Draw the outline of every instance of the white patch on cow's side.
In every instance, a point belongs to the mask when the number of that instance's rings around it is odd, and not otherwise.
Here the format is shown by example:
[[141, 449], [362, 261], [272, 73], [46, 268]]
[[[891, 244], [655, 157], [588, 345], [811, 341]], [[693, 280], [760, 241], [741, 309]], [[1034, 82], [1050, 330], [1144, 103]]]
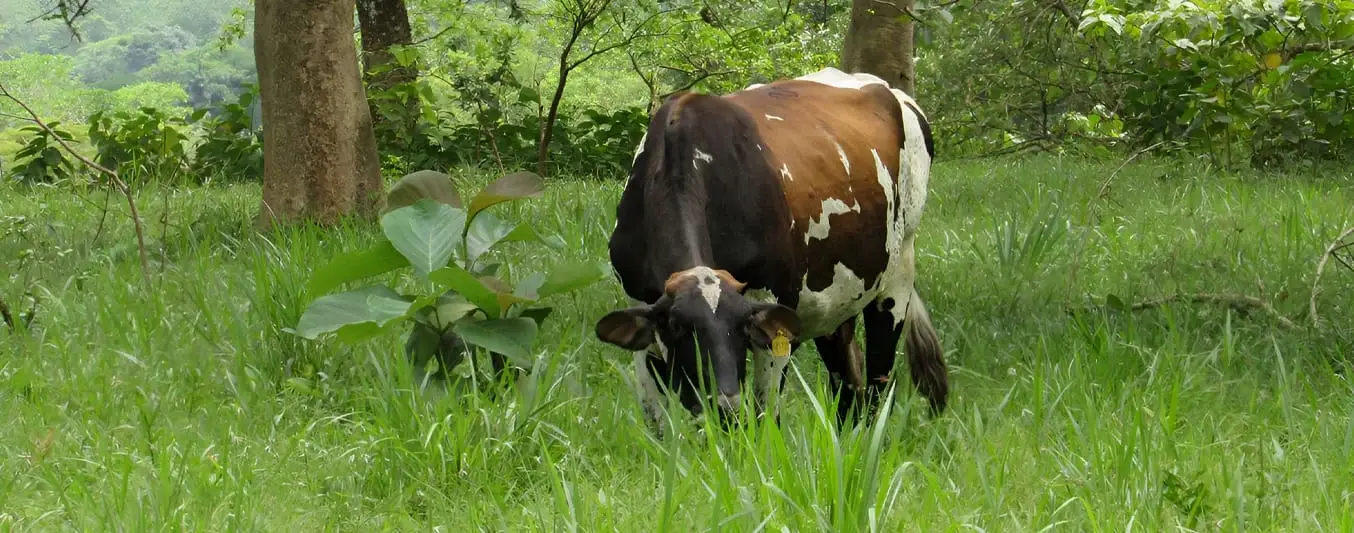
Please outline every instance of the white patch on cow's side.
[[829, 219], [830, 215], [846, 213], [850, 211], [860, 212], [860, 206], [857, 201], [851, 207], [841, 200], [834, 198], [828, 198], [822, 202], [821, 217], [816, 221], [812, 219], [809, 220], [809, 226], [804, 235], [804, 240], [807, 245], [813, 238], [821, 239], [825, 239], [829, 236], [831, 227]]
[[842, 146], [834, 140], [833, 142], [835, 146], [845, 170], [847, 175], [850, 176], [850, 162]]
[[783, 117], [775, 116], [776, 115], [764, 114], [765, 118], [772, 121], [784, 121]]
[[783, 164], [783, 165], [780, 171], [783, 178], [793, 182], [793, 177], [790, 172], [788, 168], [788, 164]]
[[757, 149], [760, 151], [764, 151], [764, 149], [762, 145], [761, 144], [757, 144]]
[[778, 299], [770, 290], [763, 288], [757, 289], [749, 289], [744, 292], [743, 295], [746, 299], [759, 303], [779, 303]]
[[802, 323], [800, 338], [808, 339], [830, 334], [847, 318], [859, 314], [871, 300], [866, 292], [865, 281], [848, 267], [839, 262], [834, 265], [833, 279], [827, 287], [817, 292], [807, 289], [807, 273], [801, 285], [800, 299], [796, 311]]

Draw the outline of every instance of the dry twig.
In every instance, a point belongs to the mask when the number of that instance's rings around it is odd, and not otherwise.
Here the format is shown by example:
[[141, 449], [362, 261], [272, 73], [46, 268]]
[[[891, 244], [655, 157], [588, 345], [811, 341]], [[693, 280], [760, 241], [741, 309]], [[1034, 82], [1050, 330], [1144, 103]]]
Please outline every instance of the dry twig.
[[147, 285], [151, 284], [150, 270], [142, 223], [134, 198], [130, 189], [115, 171], [98, 164], [77, 152], [60, 136], [55, 134], [47, 124], [26, 104], [10, 93], [4, 86], [0, 84], [0, 97], [4, 97], [16, 103], [30, 116], [30, 120], [54, 138], [67, 152], [87, 166], [106, 176], [109, 180], [127, 200], [137, 239], [142, 273]]
[[1345, 243], [1345, 239], [1354, 233], [1354, 226], [1345, 230], [1334, 240], [1328, 246], [1322, 256], [1316, 268], [1309, 303], [1309, 314], [1313, 325], [1320, 330], [1321, 324], [1317, 309], [1317, 302], [1319, 291], [1319, 284], [1328, 260], [1333, 257], [1348, 268], [1354, 271], [1354, 267], [1347, 263], [1336, 254], [1342, 249], [1354, 246], [1354, 240]]

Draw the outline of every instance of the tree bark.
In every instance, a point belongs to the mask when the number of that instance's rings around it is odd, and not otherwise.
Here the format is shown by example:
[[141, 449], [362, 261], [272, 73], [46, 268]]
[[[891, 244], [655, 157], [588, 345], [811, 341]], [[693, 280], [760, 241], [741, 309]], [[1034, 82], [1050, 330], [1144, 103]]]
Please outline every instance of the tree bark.
[[379, 165], [370, 112], [362, 86], [353, 38], [355, 0], [256, 0], [255, 51], [260, 90], [264, 139], [264, 168], [262, 200], [256, 223], [263, 230], [277, 223], [307, 220], [330, 225], [349, 215], [375, 217], [384, 203]]
[[878, 2], [871, 0], [853, 0], [849, 25], [844, 42], [842, 57], [842, 69], [849, 72], [864, 72], [878, 76], [894, 87], [915, 97], [914, 53], [914, 27], [911, 18], [901, 10], [911, 10], [915, 0], [896, 0], [892, 3]]
[[[362, 59], [364, 78], [369, 89], [375, 91], [386, 91], [401, 84], [417, 81], [418, 72], [416, 67], [398, 65], [391, 51], [392, 46], [409, 46], [412, 42], [411, 30], [405, 0], [357, 0], [357, 9], [363, 53]], [[397, 123], [391, 124], [401, 137], [412, 132], [420, 109], [420, 101], [410, 94], [401, 104], [402, 109]], [[386, 125], [386, 118], [380, 114], [375, 101], [370, 105], [374, 127], [379, 131]]]
[[547, 167], [549, 152], [549, 148], [553, 135], [553, 126], [557, 120], [559, 107], [566, 89], [567, 80], [571, 70], [568, 66], [568, 58], [573, 44], [572, 40], [565, 48], [561, 56], [561, 65], [559, 75], [559, 81], [553, 94], [545, 120], [541, 123], [538, 150], [537, 173], [543, 177], [547, 176]]

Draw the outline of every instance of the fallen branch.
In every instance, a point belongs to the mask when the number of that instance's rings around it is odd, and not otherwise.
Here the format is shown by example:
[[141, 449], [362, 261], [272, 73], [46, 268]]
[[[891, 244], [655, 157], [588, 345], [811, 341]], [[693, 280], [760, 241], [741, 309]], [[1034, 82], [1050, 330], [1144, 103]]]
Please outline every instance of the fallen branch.
[[1261, 310], [1273, 318], [1286, 329], [1298, 329], [1298, 325], [1290, 319], [1284, 316], [1270, 305], [1259, 298], [1247, 295], [1226, 293], [1195, 293], [1193, 294], [1179, 294], [1158, 298], [1137, 303], [1129, 308], [1134, 311], [1138, 311], [1156, 308], [1166, 304], [1175, 302], [1224, 304], [1238, 311]]
[[1309, 303], [1309, 313], [1313, 326], [1320, 330], [1321, 325], [1317, 310], [1317, 302], [1319, 291], [1319, 283], [1323, 274], [1326, 264], [1331, 257], [1335, 257], [1339, 262], [1354, 271], [1353, 267], [1336, 254], [1342, 249], [1354, 246], [1354, 240], [1344, 242], [1347, 237], [1354, 233], [1354, 227], [1350, 227], [1342, 232], [1336, 239], [1329, 244], [1322, 256], [1316, 268]]
[[134, 198], [129, 188], [116, 172], [96, 163], [75, 151], [62, 137], [58, 135], [26, 104], [10, 93], [4, 86], [0, 84], [0, 95], [14, 102], [30, 115], [30, 120], [54, 138], [67, 152], [87, 166], [105, 175], [108, 179], [126, 198], [136, 234], [143, 277], [149, 287], [151, 283], [150, 270], [142, 223]]

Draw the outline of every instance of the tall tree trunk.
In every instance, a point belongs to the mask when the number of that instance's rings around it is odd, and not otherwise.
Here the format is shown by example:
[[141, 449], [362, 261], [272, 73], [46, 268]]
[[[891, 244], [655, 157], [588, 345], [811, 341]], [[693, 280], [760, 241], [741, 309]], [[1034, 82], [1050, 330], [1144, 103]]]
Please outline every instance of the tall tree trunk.
[[264, 172], [261, 208], [255, 223], [264, 229], [275, 223], [308, 220], [328, 225], [347, 215], [376, 216], [383, 204], [382, 183], [370, 112], [363, 91], [353, 38], [355, 0], [256, 0], [255, 31], [255, 52], [260, 89], [264, 137]]
[[[411, 31], [405, 0], [357, 0], [357, 9], [362, 45], [364, 78], [369, 89], [374, 92], [383, 92], [402, 84], [416, 81], [418, 74], [416, 67], [398, 65], [390, 49], [395, 46], [406, 46], [412, 43]], [[380, 133], [385, 126], [393, 127], [398, 138], [405, 139], [413, 132], [420, 109], [420, 103], [415, 94], [403, 95], [398, 121], [393, 124], [388, 124], [377, 108], [378, 99], [370, 98], [374, 128]]]
[[[878, 76], [910, 95], [915, 96], [915, 81], [913, 60], [914, 42], [914, 29], [912, 20], [898, 8], [868, 0], [853, 0], [849, 27], [845, 39], [842, 56], [842, 69], [851, 72], [864, 72]], [[914, 4], [914, 0], [897, 0], [894, 4], [900, 8], [910, 10]]]
[[572, 69], [569, 62], [570, 55], [579, 35], [585, 25], [576, 24], [574, 32], [566, 43], [562, 50], [560, 57], [559, 78], [557, 86], [552, 96], [547, 115], [540, 125], [538, 144], [537, 174], [543, 177], [548, 176], [546, 171], [549, 153], [549, 148], [553, 135], [553, 127], [558, 117], [558, 110], [566, 89], [567, 81]]

